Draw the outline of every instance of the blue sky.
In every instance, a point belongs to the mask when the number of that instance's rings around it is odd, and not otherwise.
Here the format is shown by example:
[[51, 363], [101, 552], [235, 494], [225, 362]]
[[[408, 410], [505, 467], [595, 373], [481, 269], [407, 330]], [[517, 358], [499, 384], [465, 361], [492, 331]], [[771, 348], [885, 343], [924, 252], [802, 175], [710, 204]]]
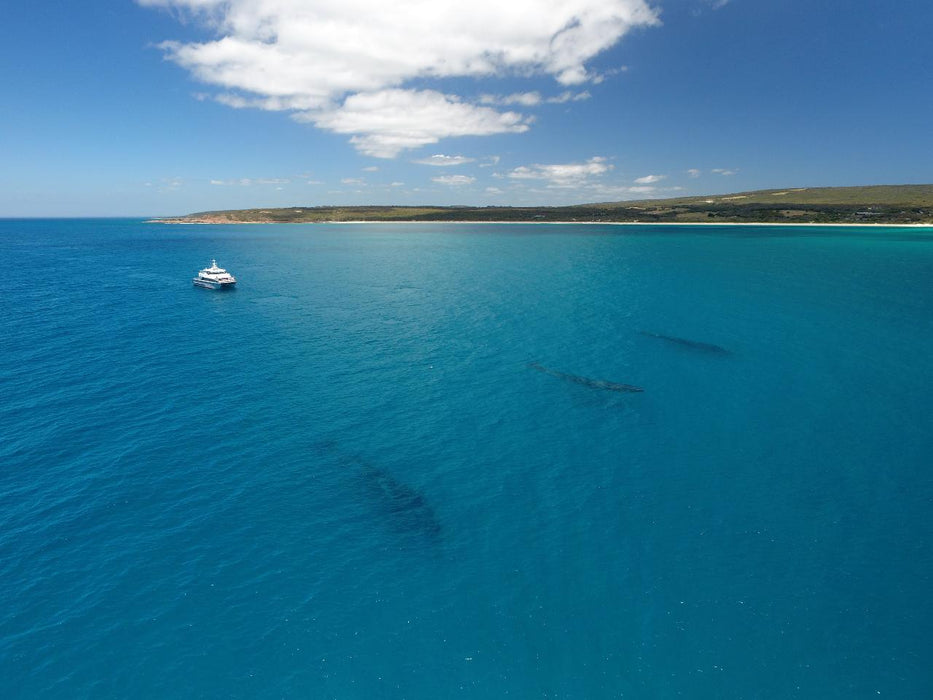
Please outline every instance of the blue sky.
[[925, 1], [681, 0], [394, 0], [98, 0], [92, 3], [39, 0], [3, 5], [0, 18], [0, 216], [149, 216], [228, 208], [362, 204], [547, 205], [714, 193], [764, 188], [933, 182], [933, 4]]

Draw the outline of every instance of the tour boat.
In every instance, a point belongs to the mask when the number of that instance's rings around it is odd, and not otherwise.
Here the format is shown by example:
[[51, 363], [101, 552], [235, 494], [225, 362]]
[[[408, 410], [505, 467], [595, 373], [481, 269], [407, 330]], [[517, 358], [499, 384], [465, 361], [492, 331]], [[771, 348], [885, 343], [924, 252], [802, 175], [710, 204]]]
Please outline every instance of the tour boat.
[[217, 266], [216, 261], [212, 259], [212, 263], [210, 267], [200, 270], [197, 277], [193, 279], [193, 284], [196, 286], [213, 289], [232, 289], [236, 284], [236, 280], [234, 276], [229, 273], [224, 269]]

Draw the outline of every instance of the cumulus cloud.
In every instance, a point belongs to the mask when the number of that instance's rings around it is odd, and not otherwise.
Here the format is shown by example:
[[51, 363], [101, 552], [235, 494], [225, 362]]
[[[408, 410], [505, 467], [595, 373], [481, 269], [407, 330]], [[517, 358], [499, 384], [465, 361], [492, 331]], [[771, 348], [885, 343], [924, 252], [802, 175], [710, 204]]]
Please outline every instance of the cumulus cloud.
[[349, 96], [340, 107], [327, 111], [297, 112], [295, 118], [338, 133], [351, 134], [351, 143], [364, 154], [382, 158], [393, 158], [403, 150], [436, 143], [442, 138], [471, 135], [489, 135], [509, 132], [518, 133], [528, 130], [529, 119], [513, 111], [501, 113], [490, 108], [468, 104], [453, 95], [447, 95], [431, 90], [413, 90], [391, 89], [373, 93], [362, 93]]
[[[392, 3], [375, 0], [136, 0], [140, 5], [170, 9], [211, 31], [213, 39], [200, 42], [165, 41], [159, 45], [168, 59], [188, 70], [197, 80], [220, 89], [214, 98], [232, 107], [301, 112], [303, 120], [325, 129], [352, 136], [351, 142], [365, 154], [386, 157], [451, 136], [502, 133], [527, 129], [528, 118], [418, 88], [418, 81], [430, 79], [435, 87], [447, 78], [462, 78], [551, 76], [559, 85], [572, 86], [600, 79], [586, 64], [616, 43], [633, 28], [658, 24], [658, 13], [644, 0], [479, 0], [467, 3], [438, 0], [398, 0]], [[403, 97], [413, 107], [426, 100], [447, 107], [435, 110], [430, 119], [413, 111], [393, 111]], [[510, 104], [534, 107], [543, 98], [533, 92], [512, 95]], [[451, 128], [451, 116], [463, 120], [463, 127]], [[373, 107], [381, 104], [391, 112], [388, 117]]]
[[591, 178], [600, 176], [612, 170], [614, 166], [608, 163], [606, 158], [600, 157], [594, 157], [583, 163], [553, 164], [539, 164], [517, 167], [508, 173], [509, 178], [520, 180], [542, 180], [547, 181], [549, 187], [559, 188], [564, 187], [579, 187]]
[[449, 176], [440, 176], [432, 178], [432, 181], [441, 184], [449, 186], [461, 186], [470, 184], [474, 182], [476, 178], [462, 175], [451, 175]]
[[413, 161], [417, 164], [427, 165], [439, 167], [447, 167], [460, 165], [473, 162], [475, 159], [459, 155], [453, 156], [441, 154], [434, 154], [433, 156]]
[[698, 169], [692, 168], [686, 171], [689, 177], [691, 178], [695, 178], [699, 177], [702, 173], [702, 171]]
[[666, 177], [665, 175], [658, 175], [652, 174], [646, 176], [640, 177], [634, 180], [635, 183], [641, 185], [645, 185], [654, 183], [658, 182]]
[[737, 174], [737, 170], [724, 169], [720, 168], [716, 168], [711, 170], [712, 173], [717, 174], [724, 176], [729, 176]]

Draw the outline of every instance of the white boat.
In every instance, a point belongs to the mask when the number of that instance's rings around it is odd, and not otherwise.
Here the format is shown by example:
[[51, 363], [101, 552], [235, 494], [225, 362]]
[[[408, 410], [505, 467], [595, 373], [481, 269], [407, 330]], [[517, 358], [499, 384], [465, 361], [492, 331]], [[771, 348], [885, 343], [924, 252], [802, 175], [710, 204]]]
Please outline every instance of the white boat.
[[213, 289], [232, 289], [236, 284], [236, 278], [224, 269], [217, 266], [216, 261], [212, 259], [212, 263], [210, 267], [200, 270], [197, 277], [193, 279], [193, 284], [196, 286]]

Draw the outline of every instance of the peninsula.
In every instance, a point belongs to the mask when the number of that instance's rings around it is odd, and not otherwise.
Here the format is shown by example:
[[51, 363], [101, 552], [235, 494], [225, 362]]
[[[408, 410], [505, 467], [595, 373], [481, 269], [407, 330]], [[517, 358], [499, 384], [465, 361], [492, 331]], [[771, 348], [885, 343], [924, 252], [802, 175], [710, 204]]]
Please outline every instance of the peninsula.
[[933, 224], [933, 185], [884, 185], [853, 187], [798, 188], [742, 192], [730, 194], [586, 204], [567, 206], [514, 207], [498, 206], [320, 206], [212, 211], [154, 219], [157, 223], [198, 224], [367, 222], [499, 222], [656, 223], [768, 223], [861, 224]]

